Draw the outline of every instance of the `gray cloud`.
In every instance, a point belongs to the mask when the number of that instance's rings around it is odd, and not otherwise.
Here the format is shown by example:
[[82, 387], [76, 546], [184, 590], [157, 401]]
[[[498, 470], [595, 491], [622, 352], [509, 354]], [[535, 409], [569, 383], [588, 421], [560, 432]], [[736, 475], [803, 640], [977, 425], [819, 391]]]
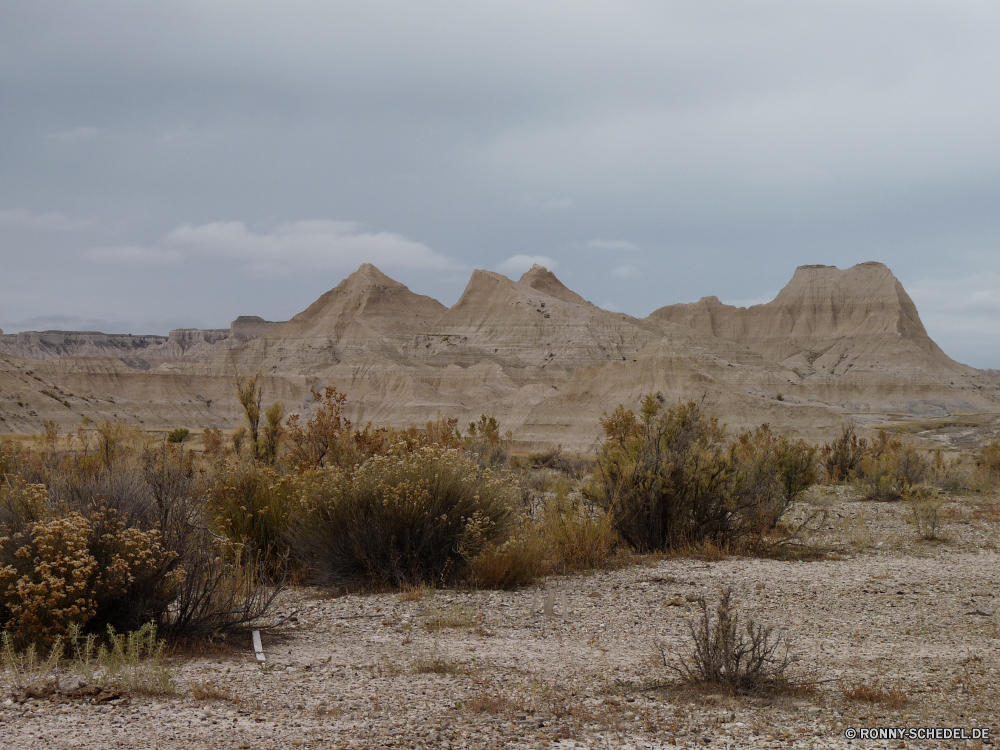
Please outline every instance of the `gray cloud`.
[[[183, 248], [193, 253], [224, 255], [244, 263], [255, 272], [264, 275], [309, 270], [353, 270], [363, 261], [388, 269], [418, 269], [451, 270], [457, 266], [453, 261], [423, 244], [390, 232], [362, 232], [360, 225], [353, 222], [323, 221], [300, 221], [282, 224], [268, 233], [253, 233], [241, 222], [215, 222], [199, 226], [184, 225], [173, 230], [164, 238], [163, 245], [170, 248]], [[165, 254], [177, 251], [152, 249], [148, 251]]]
[[[939, 279], [940, 289], [913, 294], [933, 336], [953, 356], [1000, 368], [1000, 356], [983, 324], [991, 314], [956, 304], [966, 279], [1000, 273], [1000, 98], [1000, 6], [969, 0], [946, 3], [854, 0], [764, 0], [746, 3], [621, 0], [362, 2], [177, 2], [155, 7], [112, 0], [60, 1], [7, 7], [0, 31], [0, 288], [0, 328], [44, 313], [166, 325], [180, 308], [199, 325], [214, 326], [244, 312], [283, 317], [302, 309], [363, 261], [373, 262], [420, 292], [450, 303], [458, 298], [473, 267], [498, 268], [514, 255], [549, 258], [567, 284], [588, 299], [617, 299], [631, 315], [713, 293], [723, 299], [754, 300], [786, 283], [798, 264], [885, 261], [903, 280]], [[351, 217], [357, 224], [301, 222], [301, 217]], [[59, 295], [24, 294], [40, 279]], [[247, 271], [245, 284], [231, 285], [233, 267]]]

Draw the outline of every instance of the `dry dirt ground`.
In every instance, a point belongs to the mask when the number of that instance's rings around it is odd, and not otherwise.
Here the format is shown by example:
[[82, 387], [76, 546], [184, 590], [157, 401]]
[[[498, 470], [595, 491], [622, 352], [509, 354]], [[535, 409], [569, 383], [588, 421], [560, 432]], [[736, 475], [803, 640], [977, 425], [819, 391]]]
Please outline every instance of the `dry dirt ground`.
[[[845, 729], [877, 727], [989, 729], [1000, 737], [1000, 631], [996, 614], [1000, 576], [1000, 499], [980, 497], [957, 498], [945, 508], [944, 541], [922, 541], [907, 520], [904, 504], [862, 502], [841, 491], [821, 487], [798, 509], [802, 514], [821, 506], [830, 519], [813, 541], [835, 551], [815, 561], [733, 558], [709, 562], [689, 558], [648, 560], [621, 569], [548, 579], [543, 585], [514, 592], [451, 590], [335, 597], [308, 588], [288, 591], [279, 604], [285, 622], [264, 634], [267, 664], [258, 666], [247, 642], [226, 655], [184, 660], [175, 664], [176, 695], [128, 698], [117, 705], [31, 701], [0, 704], [0, 748], [205, 748], [370, 747], [534, 748], [785, 747], [979, 747], [980, 742], [846, 739]], [[741, 696], [661, 684], [675, 676], [661, 661], [658, 643], [672, 660], [689, 652], [689, 626], [698, 596], [714, 597], [723, 586], [733, 586], [741, 613], [771, 624], [787, 636], [799, 657], [792, 676], [802, 687], [771, 696]]]

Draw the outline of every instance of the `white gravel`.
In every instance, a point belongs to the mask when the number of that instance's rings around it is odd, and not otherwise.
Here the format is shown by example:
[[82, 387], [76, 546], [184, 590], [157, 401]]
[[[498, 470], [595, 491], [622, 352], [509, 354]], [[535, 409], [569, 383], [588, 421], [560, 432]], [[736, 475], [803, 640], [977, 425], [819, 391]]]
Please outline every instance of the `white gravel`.
[[[540, 586], [515, 592], [436, 590], [413, 602], [394, 594], [332, 597], [308, 588], [284, 593], [278, 610], [287, 620], [262, 638], [269, 660], [263, 669], [255, 662], [248, 637], [237, 656], [192, 659], [176, 665], [177, 696], [133, 699], [111, 706], [38, 701], [0, 703], [0, 747], [5, 748], [435, 748], [564, 748], [757, 747], [978, 747], [963, 741], [846, 740], [847, 727], [988, 727], [1000, 734], [1000, 664], [998, 518], [991, 500], [960, 499], [948, 508], [944, 542], [919, 541], [900, 504], [874, 504], [823, 491], [800, 510], [824, 506], [831, 519], [816, 539], [840, 551], [819, 561], [651, 559], [627, 568], [549, 579]], [[652, 680], [671, 680], [674, 674], [658, 662], [657, 642], [677, 655], [686, 653], [695, 596], [714, 596], [722, 586], [733, 586], [740, 611], [782, 629], [800, 656], [794, 675], [815, 687], [775, 697], [733, 696], [692, 688], [642, 689]], [[901, 690], [910, 700], [902, 708], [847, 700], [842, 689], [860, 681]], [[216, 690], [215, 700], [195, 700], [189, 693], [193, 684]], [[430, 628], [435, 619], [451, 620], [458, 627]], [[436, 663], [444, 673], [424, 671]]]

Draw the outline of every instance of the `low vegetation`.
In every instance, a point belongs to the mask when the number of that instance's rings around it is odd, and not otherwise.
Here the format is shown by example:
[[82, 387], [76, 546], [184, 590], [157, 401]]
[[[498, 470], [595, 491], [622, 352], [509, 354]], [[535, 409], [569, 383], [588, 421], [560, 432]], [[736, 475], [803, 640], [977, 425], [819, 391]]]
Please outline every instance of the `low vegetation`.
[[742, 693], [763, 693], [780, 691], [790, 687], [788, 672], [795, 659], [789, 649], [787, 640], [770, 626], [761, 624], [748, 617], [741, 617], [733, 600], [731, 589], [725, 589], [720, 594], [714, 613], [704, 597], [698, 600], [699, 615], [690, 625], [691, 644], [688, 654], [673, 660], [664, 647], [660, 645], [660, 653], [665, 665], [675, 670], [683, 682], [693, 685], [705, 685]]
[[774, 527], [791, 504], [815, 479], [814, 447], [774, 435], [766, 424], [729, 442], [724, 427], [695, 401], [664, 409], [661, 399], [651, 396], [645, 398], [639, 415], [622, 407], [600, 421], [605, 434], [592, 481], [583, 493], [607, 514], [614, 529], [628, 545], [640, 551], [670, 550], [708, 543], [725, 549], [751, 549]]
[[[198, 447], [185, 427], [156, 438], [125, 422], [83, 422], [74, 433], [62, 437], [52, 422], [31, 446], [0, 442], [0, 618], [9, 669], [18, 662], [13, 654], [53, 654], [84, 641], [100, 656], [102, 674], [114, 673], [113, 660], [159, 660], [148, 634], [167, 639], [223, 638], [260, 620], [288, 580], [347, 590], [422, 592], [444, 584], [509, 589], [552, 575], [617, 564], [638, 553], [760, 554], [792, 537], [783, 521], [790, 507], [817, 481], [850, 484], [866, 498], [906, 501], [914, 527], [925, 540], [940, 537], [944, 493], [955, 487], [982, 489], [1000, 485], [1000, 443], [993, 443], [973, 457], [946, 459], [939, 453], [922, 452], [883, 431], [869, 442], [850, 428], [821, 449], [777, 435], [767, 425], [733, 436], [696, 401], [668, 406], [660, 395], [645, 397], [637, 414], [621, 405], [602, 418], [603, 439], [594, 459], [566, 456], [559, 448], [527, 457], [514, 456], [497, 420], [485, 414], [463, 431], [447, 417], [401, 430], [354, 425], [345, 417], [346, 397], [331, 386], [315, 392], [309, 413], [286, 418], [280, 401], [263, 409], [265, 379], [258, 373], [236, 383], [245, 423], [228, 436], [215, 428], [204, 429]], [[712, 615], [704, 601], [694, 655], [679, 667], [685, 678], [745, 691], [778, 684], [789, 661], [771, 630], [737, 617], [727, 592]]]

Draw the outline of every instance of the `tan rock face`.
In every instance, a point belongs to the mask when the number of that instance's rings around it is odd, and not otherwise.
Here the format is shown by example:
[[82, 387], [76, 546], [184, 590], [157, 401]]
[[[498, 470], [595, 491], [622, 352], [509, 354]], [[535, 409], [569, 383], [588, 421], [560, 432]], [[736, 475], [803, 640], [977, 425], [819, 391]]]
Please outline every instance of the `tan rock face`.
[[[662, 308], [644, 320], [600, 309], [565, 287], [550, 271], [536, 265], [516, 282], [496, 273], [476, 270], [460, 300], [450, 309], [409, 289], [367, 264], [285, 324], [239, 317], [228, 331], [175, 331], [167, 341], [150, 341], [142, 353], [93, 337], [87, 347], [42, 340], [23, 350], [46, 360], [35, 364], [7, 356], [3, 388], [31, 392], [31, 408], [19, 407], [9, 431], [37, 429], [43, 417], [69, 425], [82, 414], [140, 419], [150, 426], [229, 426], [239, 420], [232, 395], [234, 376], [260, 369], [266, 374], [266, 398], [284, 399], [288, 412], [309, 409], [309, 390], [330, 383], [347, 393], [352, 419], [401, 426], [433, 419], [438, 412], [469, 421], [493, 413], [527, 445], [556, 444], [585, 449], [596, 439], [600, 415], [621, 403], [634, 406], [644, 394], [660, 392], [670, 401], [704, 397], [709, 408], [736, 429], [767, 422], [781, 431], [816, 438], [833, 433], [851, 412], [900, 412], [926, 415], [1000, 410], [1000, 381], [951, 360], [930, 340], [905, 289], [883, 264], [867, 263], [845, 270], [823, 266], [802, 266], [773, 302], [744, 309], [725, 305], [716, 298]], [[105, 356], [64, 356], [75, 352]]]
[[694, 303], [662, 307], [650, 316], [650, 321], [678, 323], [725, 340], [741, 343], [771, 360], [795, 370], [801, 379], [817, 384], [846, 383], [872, 383], [889, 378], [924, 384], [950, 383], [953, 378], [977, 377], [977, 372], [953, 361], [929, 338], [912, 301], [889, 269], [881, 263], [864, 263], [845, 270], [829, 266], [799, 266], [789, 284], [769, 303], [740, 309], [723, 303], [711, 296]]

